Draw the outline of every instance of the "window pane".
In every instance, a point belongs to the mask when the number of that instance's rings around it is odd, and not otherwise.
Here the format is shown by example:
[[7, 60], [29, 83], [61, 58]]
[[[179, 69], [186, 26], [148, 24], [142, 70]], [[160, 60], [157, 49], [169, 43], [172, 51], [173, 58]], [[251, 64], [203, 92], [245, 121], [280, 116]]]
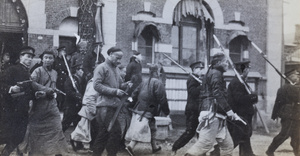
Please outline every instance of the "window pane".
[[182, 65], [184, 66], [188, 66], [192, 63], [196, 61], [196, 49], [183, 49], [182, 52]]
[[143, 58], [142, 62], [142, 66], [146, 66], [147, 63], [151, 63], [152, 61], [152, 46], [147, 46], [146, 44], [146, 40], [141, 36], [139, 36], [138, 39], [138, 50], [141, 54]]
[[179, 46], [179, 30], [178, 26], [173, 26], [172, 29], [172, 42], [173, 48], [178, 48]]
[[197, 39], [197, 31], [196, 27], [184, 26], [183, 29], [183, 38], [182, 40], [183, 44], [183, 48], [196, 49], [197, 43], [196, 45]]

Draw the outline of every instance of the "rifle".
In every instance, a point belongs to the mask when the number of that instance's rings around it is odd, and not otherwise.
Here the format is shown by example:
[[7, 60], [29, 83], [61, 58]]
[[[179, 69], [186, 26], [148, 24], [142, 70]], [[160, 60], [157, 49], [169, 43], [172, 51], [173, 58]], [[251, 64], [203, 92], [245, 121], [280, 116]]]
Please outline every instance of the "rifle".
[[266, 53], [265, 55], [262, 51], [254, 42], [250, 41], [253, 46], [261, 55], [275, 70], [282, 78], [288, 81], [291, 85], [295, 85], [295, 83], [294, 83], [283, 74], [266, 58]]
[[78, 88], [76, 86], [75, 82], [73, 78], [70, 70], [66, 59], [64, 54], [62, 54], [64, 62], [68, 72], [69, 77], [71, 81], [73, 88], [75, 89], [76, 93], [79, 93]]
[[167, 55], [163, 53], [162, 54], [168, 58], [170, 60], [176, 65], [180, 68], [185, 72], [192, 76], [193, 78], [201, 84], [202, 84], [202, 80], [201, 80], [191, 73], [189, 72], [185, 69], [179, 64], [177, 62]]
[[[235, 68], [235, 67], [230, 57], [228, 57], [230, 56], [226, 54], [224, 49], [222, 45], [221, 45], [219, 40], [218, 39], [214, 34], [213, 37], [219, 46], [226, 57], [228, 59], [229, 63], [233, 69], [235, 73], [235, 74], [240, 82], [243, 84], [249, 95], [250, 93], [251, 95], [251, 90], [248, 86], [242, 79], [240, 75]], [[256, 106], [257, 105], [253, 105], [255, 110], [256, 110], [264, 127], [267, 133], [269, 133], [269, 130], [261, 116], [261, 115]]]

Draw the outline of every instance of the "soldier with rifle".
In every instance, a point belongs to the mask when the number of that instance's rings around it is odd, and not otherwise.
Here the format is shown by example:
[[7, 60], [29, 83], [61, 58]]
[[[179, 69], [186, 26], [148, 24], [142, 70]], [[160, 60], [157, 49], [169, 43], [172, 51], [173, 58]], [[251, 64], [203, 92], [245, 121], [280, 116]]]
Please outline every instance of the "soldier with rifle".
[[[251, 145], [250, 138], [252, 134], [252, 119], [255, 112], [255, 110], [253, 104], [256, 104], [258, 100], [257, 94], [253, 93], [249, 94], [246, 89], [244, 85], [239, 81], [237, 77], [233, 78], [228, 86], [228, 102], [230, 105], [233, 111], [235, 112], [247, 122], [247, 126], [239, 122], [229, 121], [227, 122], [229, 131], [232, 137], [234, 143], [234, 147], [239, 146], [239, 155], [242, 156], [255, 156], [253, 153]], [[245, 84], [248, 85], [246, 82], [248, 77], [248, 74], [250, 70], [250, 61], [243, 61], [235, 63], [236, 66], [236, 70], [241, 74], [241, 77]], [[250, 88], [249, 85], [248, 88]]]
[[35, 49], [29, 46], [21, 48], [19, 55], [20, 62], [17, 64], [9, 67], [1, 77], [0, 84], [0, 90], [4, 100], [1, 109], [2, 113], [0, 127], [0, 144], [6, 144], [1, 154], [1, 155], [5, 156], [9, 156], [14, 149], [22, 142], [27, 128], [29, 113], [28, 114], [30, 100], [34, 99], [34, 94], [32, 86], [30, 79], [29, 66], [31, 65], [32, 59], [34, 55]]
[[[190, 75], [187, 81], [187, 89], [188, 93], [187, 104], [185, 109], [186, 121], [186, 129], [184, 133], [177, 139], [173, 145], [172, 149], [176, 154], [176, 151], [185, 145], [195, 136], [196, 130], [197, 127], [199, 123], [198, 120], [200, 104], [200, 91], [203, 90], [202, 83], [199, 82], [194, 78]], [[192, 70], [194, 76], [202, 79], [203, 75], [204, 63], [199, 61], [199, 62], [192, 63], [190, 66]]]
[[281, 117], [281, 130], [277, 136], [275, 136], [266, 153], [269, 156], [273, 156], [276, 149], [287, 139], [291, 136], [291, 146], [293, 147], [293, 151], [295, 156], [300, 156], [300, 100], [299, 96], [300, 92], [298, 87], [295, 85], [299, 85], [299, 74], [300, 74], [297, 70], [293, 69], [285, 73], [286, 77], [290, 80], [286, 82], [291, 82], [293, 83], [288, 83], [278, 89], [274, 107], [271, 118], [274, 120]]

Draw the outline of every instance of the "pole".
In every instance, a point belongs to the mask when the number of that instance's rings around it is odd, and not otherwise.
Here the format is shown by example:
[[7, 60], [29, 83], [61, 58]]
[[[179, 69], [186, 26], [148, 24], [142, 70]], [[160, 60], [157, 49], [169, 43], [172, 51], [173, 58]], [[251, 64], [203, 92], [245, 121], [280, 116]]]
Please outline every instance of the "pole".
[[70, 70], [66, 59], [64, 54], [62, 54], [64, 62], [68, 72], [69, 77], [73, 86], [73, 87], [77, 93], [79, 93], [78, 88], [76, 86], [75, 82], [73, 78]]
[[255, 43], [251, 41], [251, 43], [253, 46], [261, 55], [275, 70], [282, 78], [288, 81], [291, 85], [295, 85], [295, 83], [294, 83], [283, 74], [267, 59], [266, 56], [262, 51]]
[[165, 56], [180, 68], [185, 72], [192, 76], [193, 78], [201, 84], [202, 84], [202, 80], [201, 80], [191, 73], [189, 72], [185, 69], [179, 64], [177, 62], [167, 55], [163, 53], [161, 53]]
[[[229, 56], [229, 55], [226, 54], [223, 47], [220, 43], [220, 42], [216, 36], [214, 34], [213, 36], [214, 38], [217, 43], [221, 49], [224, 54], [227, 58], [235, 73], [235, 74], [240, 82], [243, 84], [249, 95], [250, 93], [251, 95], [251, 90], [247, 85], [245, 82], [246, 81], [243, 81], [239, 73], [237, 72], [231, 59]], [[262, 118], [260, 113], [256, 106], [257, 105], [253, 105], [255, 110], [256, 110], [264, 127], [266, 132], [269, 133], [269, 130], [267, 126]]]

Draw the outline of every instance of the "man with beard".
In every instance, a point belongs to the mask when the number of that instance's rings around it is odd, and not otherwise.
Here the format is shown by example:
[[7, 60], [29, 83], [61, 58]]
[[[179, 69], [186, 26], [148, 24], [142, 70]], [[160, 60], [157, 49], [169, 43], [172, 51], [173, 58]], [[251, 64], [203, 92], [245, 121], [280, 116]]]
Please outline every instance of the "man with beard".
[[16, 65], [9, 67], [1, 77], [1, 85], [0, 89], [1, 93], [4, 97], [4, 101], [1, 110], [2, 111], [0, 135], [0, 144], [6, 144], [3, 150], [1, 155], [5, 156], [9, 156], [14, 149], [22, 142], [26, 132], [28, 121], [29, 102], [34, 98], [34, 94], [30, 80], [29, 66], [31, 65], [32, 59], [34, 55], [35, 49], [29, 46], [27, 47], [23, 47], [20, 52], [19, 57], [20, 62]]

